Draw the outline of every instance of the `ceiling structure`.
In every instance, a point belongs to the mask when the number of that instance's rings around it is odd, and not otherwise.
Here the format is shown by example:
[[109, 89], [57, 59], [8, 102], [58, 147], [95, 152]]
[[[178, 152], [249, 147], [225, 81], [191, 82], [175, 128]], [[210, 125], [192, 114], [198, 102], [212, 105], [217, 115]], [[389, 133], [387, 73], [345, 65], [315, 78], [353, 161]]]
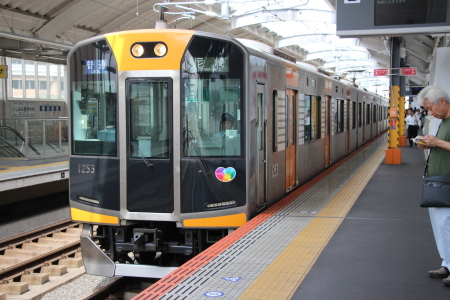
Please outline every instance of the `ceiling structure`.
[[[390, 50], [389, 37], [340, 38], [335, 35], [336, 0], [215, 0], [168, 2], [149, 0], [0, 0], [0, 55], [63, 64], [68, 52], [75, 43], [90, 37], [114, 31], [147, 28], [154, 28], [157, 21], [163, 18], [166, 22], [168, 28], [189, 29], [216, 33], [238, 38], [259, 41], [295, 57], [297, 61], [311, 64], [324, 73], [345, 78], [370, 90], [387, 95], [389, 83], [389, 77], [373, 77], [373, 68], [390, 68]], [[428, 81], [429, 68], [435, 50], [442, 40], [440, 36], [418, 35], [404, 36], [404, 44], [407, 66], [417, 67], [417, 76], [408, 76], [407, 85], [425, 85]], [[164, 14], [158, 11], [164, 5]]]

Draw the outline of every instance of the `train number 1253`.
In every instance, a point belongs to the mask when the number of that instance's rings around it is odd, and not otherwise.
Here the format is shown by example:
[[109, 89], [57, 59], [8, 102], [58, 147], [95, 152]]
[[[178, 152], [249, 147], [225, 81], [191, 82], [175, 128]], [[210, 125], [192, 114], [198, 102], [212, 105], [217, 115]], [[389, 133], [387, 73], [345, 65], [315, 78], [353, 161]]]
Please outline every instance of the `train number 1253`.
[[78, 164], [78, 173], [86, 174], [89, 173], [95, 173], [95, 165], [93, 164]]

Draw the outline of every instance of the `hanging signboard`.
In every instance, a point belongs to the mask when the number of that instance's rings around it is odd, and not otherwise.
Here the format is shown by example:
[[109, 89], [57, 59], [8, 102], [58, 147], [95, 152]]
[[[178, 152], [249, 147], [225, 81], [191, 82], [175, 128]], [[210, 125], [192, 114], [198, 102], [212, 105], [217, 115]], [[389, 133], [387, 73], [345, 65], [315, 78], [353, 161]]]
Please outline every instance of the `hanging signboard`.
[[413, 67], [409, 67], [407, 68], [401, 68], [401, 70], [400, 75], [405, 76], [413, 76], [417, 75], [417, 68]]
[[389, 74], [389, 69], [374, 69], [374, 76], [388, 76]]

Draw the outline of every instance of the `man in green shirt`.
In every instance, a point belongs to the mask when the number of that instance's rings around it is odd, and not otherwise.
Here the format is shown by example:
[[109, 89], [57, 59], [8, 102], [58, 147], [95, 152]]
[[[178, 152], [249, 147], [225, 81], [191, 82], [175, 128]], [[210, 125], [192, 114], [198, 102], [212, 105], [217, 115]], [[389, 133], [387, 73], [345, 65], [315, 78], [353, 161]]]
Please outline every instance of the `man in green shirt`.
[[[446, 175], [450, 175], [450, 99], [448, 93], [440, 86], [433, 85], [425, 88], [418, 94], [418, 105], [425, 107], [430, 115], [442, 120], [436, 136], [430, 135], [425, 136], [422, 141], [427, 145], [417, 144], [420, 149], [431, 149], [428, 162], [427, 176]], [[450, 207], [434, 207], [429, 209], [433, 231], [440, 256], [443, 260], [440, 269], [428, 272], [430, 277], [443, 278], [443, 283], [450, 286]]]

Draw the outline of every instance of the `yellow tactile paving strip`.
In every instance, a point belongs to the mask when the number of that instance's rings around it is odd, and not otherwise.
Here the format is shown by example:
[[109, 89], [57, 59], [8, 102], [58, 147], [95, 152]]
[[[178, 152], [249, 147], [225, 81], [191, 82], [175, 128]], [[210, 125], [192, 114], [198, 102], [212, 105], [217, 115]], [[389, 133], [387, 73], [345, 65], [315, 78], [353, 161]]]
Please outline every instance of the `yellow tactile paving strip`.
[[360, 169], [303, 230], [257, 278], [238, 298], [242, 300], [283, 299], [290, 299], [329, 241], [373, 175], [384, 158], [385, 151], [386, 147], [380, 147], [368, 162]]
[[32, 166], [17, 166], [19, 167], [13, 166], [0, 166], [0, 168], [5, 168], [5, 170], [0, 170], [0, 173], [8, 173], [18, 171], [23, 171], [27, 170], [40, 168], [47, 167], [56, 166], [66, 164], [68, 164], [68, 161], [64, 161], [62, 162], [58, 162], [40, 165]]

